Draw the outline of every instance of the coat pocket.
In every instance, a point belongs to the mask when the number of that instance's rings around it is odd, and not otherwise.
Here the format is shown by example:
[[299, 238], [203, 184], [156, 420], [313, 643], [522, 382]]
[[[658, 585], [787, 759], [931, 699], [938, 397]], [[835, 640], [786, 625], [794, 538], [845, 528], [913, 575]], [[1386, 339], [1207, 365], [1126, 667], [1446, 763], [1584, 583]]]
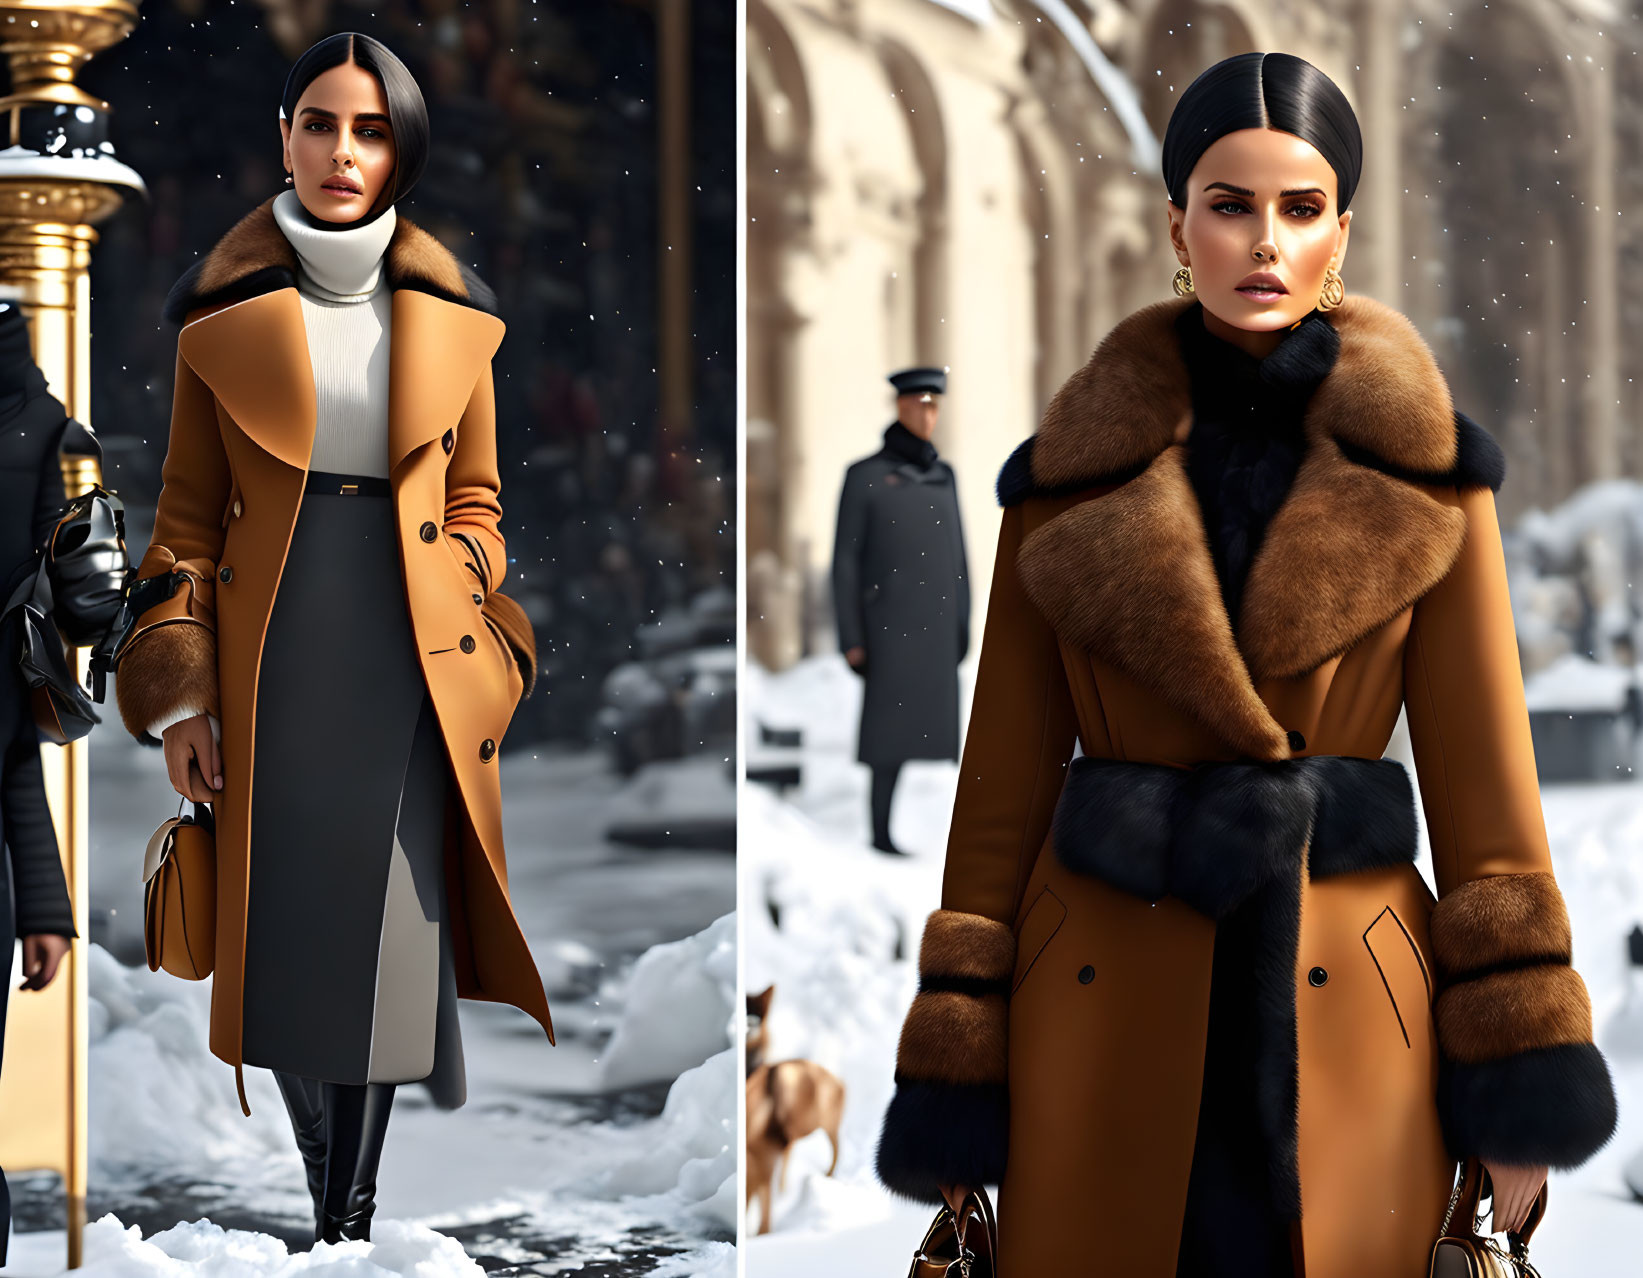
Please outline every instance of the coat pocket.
[[1429, 970], [1410, 932], [1394, 909], [1387, 905], [1364, 932], [1364, 941], [1387, 994], [1398, 1030], [1406, 1047], [1413, 1047], [1415, 1037], [1430, 1038], [1433, 994]]
[[1024, 981], [1040, 955], [1063, 922], [1067, 913], [1065, 902], [1046, 885], [1040, 891], [1023, 920], [1016, 939], [1016, 968], [1011, 991], [1012, 996]]

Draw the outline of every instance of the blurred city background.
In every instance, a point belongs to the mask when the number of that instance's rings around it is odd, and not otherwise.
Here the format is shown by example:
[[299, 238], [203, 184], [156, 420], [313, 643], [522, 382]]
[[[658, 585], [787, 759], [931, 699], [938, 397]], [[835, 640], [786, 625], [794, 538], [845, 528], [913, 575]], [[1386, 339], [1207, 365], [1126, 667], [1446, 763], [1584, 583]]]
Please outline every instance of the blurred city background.
[[1504, 445], [1509, 467], [1499, 500], [1547, 824], [1603, 1046], [1623, 1088], [1621, 1136], [1589, 1166], [1551, 1186], [1552, 1212], [1533, 1249], [1543, 1269], [1588, 1267], [1643, 1228], [1643, 932], [1627, 942], [1643, 915], [1643, 597], [1643, 348], [1624, 337], [1643, 325], [1643, 96], [1643, 6], [1619, 0], [1221, 0], [748, 0], [747, 731], [750, 775], [773, 781], [743, 796], [747, 988], [776, 983], [769, 1058], [807, 1057], [839, 1073], [848, 1089], [839, 1171], [821, 1178], [831, 1153], [820, 1135], [796, 1149], [794, 1182], [777, 1203], [775, 1234], [750, 1244], [749, 1273], [804, 1274], [905, 1263], [929, 1216], [888, 1200], [870, 1170], [925, 914], [936, 905], [957, 767], [909, 763], [892, 824], [911, 865], [867, 849], [867, 770], [852, 762], [860, 687], [835, 650], [828, 573], [841, 480], [850, 461], [875, 451], [895, 408], [885, 373], [915, 363], [947, 366], [950, 378], [934, 443], [956, 468], [974, 601], [966, 695], [980, 642], [999, 520], [993, 485], [1004, 459], [1034, 428], [1050, 397], [1122, 316], [1168, 296], [1177, 262], [1170, 248], [1158, 146], [1178, 94], [1216, 60], [1252, 49], [1296, 53], [1328, 72], [1353, 102], [1366, 143], [1344, 283], [1408, 314], [1435, 352], [1460, 407]]
[[[736, 325], [736, 6], [733, 0], [233, 0], [143, 0], [133, 34], [85, 66], [78, 83], [111, 104], [114, 151], [149, 187], [101, 226], [92, 266], [92, 421], [105, 450], [105, 480], [126, 503], [133, 559], [146, 547], [167, 439], [177, 327], [160, 319], [165, 292], [233, 223], [283, 186], [277, 104], [291, 60], [334, 30], [360, 30], [383, 40], [409, 67], [426, 96], [433, 139], [427, 171], [399, 212], [436, 235], [495, 289], [508, 332], [494, 363], [509, 593], [536, 628], [541, 674], [502, 742], [504, 814], [513, 901], [549, 988], [559, 1046], [505, 1007], [464, 1003], [470, 1102], [454, 1115], [434, 1111], [419, 1088], [402, 1088], [385, 1152], [378, 1218], [424, 1225], [462, 1244], [455, 1252], [427, 1231], [395, 1244], [419, 1272], [642, 1274], [732, 1274], [735, 1068], [728, 1048], [735, 975], [734, 864]], [[140, 866], [148, 833], [177, 807], [158, 751], [139, 748], [121, 731], [111, 694], [91, 754], [91, 1220], [110, 1212], [147, 1241], [95, 1224], [86, 1244], [90, 1272], [171, 1272], [177, 1256], [230, 1251], [276, 1268], [312, 1227], [289, 1123], [266, 1071], [246, 1071], [254, 1117], [240, 1117], [229, 1070], [207, 1054], [204, 1031], [208, 992], [142, 966]], [[62, 1202], [55, 1178], [13, 1176], [19, 1236], [10, 1273], [54, 1272], [62, 1267]], [[348, 783], [348, 724], [317, 725], [315, 747], [338, 752], [338, 784]], [[253, 1231], [254, 1238], [224, 1241], [217, 1226]]]

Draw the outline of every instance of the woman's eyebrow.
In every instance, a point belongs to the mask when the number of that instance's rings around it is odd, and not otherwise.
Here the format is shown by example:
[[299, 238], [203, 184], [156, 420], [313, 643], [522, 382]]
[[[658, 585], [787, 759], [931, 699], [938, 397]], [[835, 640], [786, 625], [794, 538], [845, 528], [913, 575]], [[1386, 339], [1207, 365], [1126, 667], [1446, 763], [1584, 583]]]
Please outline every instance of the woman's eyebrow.
[[[1244, 197], [1254, 198], [1254, 191], [1224, 182], [1217, 181], [1208, 184], [1203, 190], [1207, 191], [1216, 188], [1220, 188]], [[1320, 188], [1294, 188], [1286, 189], [1280, 192], [1280, 197], [1308, 194], [1327, 194]]]
[[[391, 124], [390, 118], [387, 114], [375, 112], [359, 112], [353, 118], [355, 123], [364, 122], [384, 124]], [[338, 117], [336, 113], [327, 109], [313, 106], [303, 108], [298, 117], [317, 116], [332, 122], [336, 121]]]

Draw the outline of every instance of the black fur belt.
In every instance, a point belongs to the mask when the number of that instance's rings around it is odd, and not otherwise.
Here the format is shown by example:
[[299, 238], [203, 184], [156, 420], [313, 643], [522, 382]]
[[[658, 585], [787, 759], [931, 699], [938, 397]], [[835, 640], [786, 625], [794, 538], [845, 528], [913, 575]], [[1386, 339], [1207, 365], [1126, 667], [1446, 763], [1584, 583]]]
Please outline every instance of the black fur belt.
[[1412, 787], [1406, 770], [1395, 760], [1321, 755], [1274, 762], [1208, 763], [1189, 768], [1087, 757], [1073, 760], [1053, 817], [1053, 845], [1061, 864], [1152, 902], [1173, 895], [1211, 918], [1221, 919], [1276, 877], [1295, 878], [1305, 851], [1310, 879], [1413, 862], [1418, 857], [1418, 832]]

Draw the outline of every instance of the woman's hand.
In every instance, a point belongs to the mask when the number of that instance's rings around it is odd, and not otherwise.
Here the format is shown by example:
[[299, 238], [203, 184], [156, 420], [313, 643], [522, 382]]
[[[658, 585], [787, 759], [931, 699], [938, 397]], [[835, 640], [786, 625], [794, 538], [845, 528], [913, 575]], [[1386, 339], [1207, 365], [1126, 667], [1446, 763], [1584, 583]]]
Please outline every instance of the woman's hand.
[[196, 803], [212, 802], [222, 785], [220, 748], [211, 729], [209, 714], [201, 713], [171, 725], [162, 734], [163, 749], [170, 781], [180, 795]]
[[940, 1191], [956, 1217], [960, 1212], [963, 1204], [970, 1191], [970, 1187], [962, 1184], [940, 1185]]
[[18, 988], [22, 990], [43, 990], [52, 982], [63, 958], [70, 950], [70, 939], [56, 934], [36, 934], [25, 936], [22, 941], [22, 968], [25, 978]]
[[1548, 1174], [1548, 1167], [1502, 1164], [1483, 1160], [1483, 1165], [1489, 1174], [1492, 1186], [1492, 1232], [1516, 1232], [1521, 1229], [1537, 1195]]

